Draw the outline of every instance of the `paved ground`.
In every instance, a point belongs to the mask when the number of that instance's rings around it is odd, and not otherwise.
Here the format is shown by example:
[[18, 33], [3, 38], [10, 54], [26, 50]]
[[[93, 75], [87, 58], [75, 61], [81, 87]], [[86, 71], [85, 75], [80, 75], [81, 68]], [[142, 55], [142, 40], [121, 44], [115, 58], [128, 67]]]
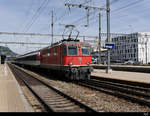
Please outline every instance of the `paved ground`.
[[28, 112], [32, 111], [32, 110], [29, 105], [25, 99], [21, 90], [15, 78], [12, 74], [12, 73], [9, 68], [6, 64], [4, 65], [0, 64], [0, 112]]
[[[121, 65], [117, 64], [119, 65], [111, 64], [111, 67], [132, 67], [145, 68], [150, 68], [150, 66], [148, 64], [147, 66], [145, 65], [146, 66], [138, 65]], [[106, 66], [108, 65], [98, 64], [92, 64], [92, 66]]]
[[113, 70], [111, 74], [107, 74], [106, 71], [107, 70], [99, 69], [94, 69], [94, 70], [91, 75], [96, 76], [108, 78], [118, 79], [121, 80], [126, 80], [135, 82], [139, 82], [146, 83], [150, 84], [150, 73], [143, 73], [133, 72], [119, 71], [115, 71]]

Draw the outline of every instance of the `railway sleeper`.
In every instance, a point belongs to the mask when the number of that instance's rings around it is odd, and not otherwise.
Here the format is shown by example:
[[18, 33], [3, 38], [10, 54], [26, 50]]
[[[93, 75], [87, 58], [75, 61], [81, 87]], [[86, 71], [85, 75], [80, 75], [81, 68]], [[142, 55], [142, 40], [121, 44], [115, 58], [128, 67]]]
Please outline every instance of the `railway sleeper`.
[[62, 106], [60, 105], [64, 106], [65, 103], [66, 106], [72, 104], [73, 105], [75, 103], [67, 102], [62, 103], [58, 102], [54, 102], [56, 103], [48, 103], [51, 105], [55, 105], [53, 106], [57, 105], [55, 106], [59, 105]]

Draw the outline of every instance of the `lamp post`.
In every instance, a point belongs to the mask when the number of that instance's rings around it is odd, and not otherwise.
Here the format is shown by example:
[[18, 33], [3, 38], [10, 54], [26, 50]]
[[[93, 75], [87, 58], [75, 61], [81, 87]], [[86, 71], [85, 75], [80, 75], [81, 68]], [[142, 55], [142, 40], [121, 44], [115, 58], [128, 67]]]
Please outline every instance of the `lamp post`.
[[[107, 43], [110, 43], [110, 0], [106, 0], [106, 6], [107, 20]], [[111, 73], [112, 69], [111, 71], [110, 64], [110, 49], [108, 49], [107, 52], [107, 66], [106, 73]]]
[[101, 60], [101, 14], [99, 12], [99, 40], [98, 45], [99, 51], [98, 60], [98, 64], [100, 64]]

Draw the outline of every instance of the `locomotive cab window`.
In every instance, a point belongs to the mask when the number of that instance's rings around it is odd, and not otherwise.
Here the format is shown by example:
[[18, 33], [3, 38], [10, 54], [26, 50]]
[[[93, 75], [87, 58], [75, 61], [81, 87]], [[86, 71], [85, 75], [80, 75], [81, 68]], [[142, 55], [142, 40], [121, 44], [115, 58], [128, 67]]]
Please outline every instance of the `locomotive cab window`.
[[68, 55], [67, 54], [67, 46], [64, 46], [63, 49], [64, 56]]
[[88, 46], [82, 46], [82, 55], [90, 55], [90, 47]]
[[77, 56], [77, 46], [68, 46], [68, 55], [75, 56]]

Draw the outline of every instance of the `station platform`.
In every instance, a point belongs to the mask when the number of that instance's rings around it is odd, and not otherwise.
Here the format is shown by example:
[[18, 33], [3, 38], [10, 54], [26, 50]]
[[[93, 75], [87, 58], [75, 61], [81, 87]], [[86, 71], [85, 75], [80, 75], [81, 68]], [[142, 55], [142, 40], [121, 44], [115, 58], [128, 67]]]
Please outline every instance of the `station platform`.
[[[150, 73], [150, 66], [146, 65], [145, 66], [137, 65], [121, 65], [117, 64], [119, 65], [112, 64], [111, 67], [112, 70], [121, 71], [126, 71], [135, 72]], [[96, 69], [106, 69], [107, 67], [107, 65], [97, 64], [92, 64], [91, 66]]]
[[7, 64], [0, 64], [0, 112], [30, 112], [34, 111], [32, 109], [26, 100], [17, 81], [9, 68]]
[[134, 72], [121, 71], [117, 71], [113, 70], [112, 71], [110, 74], [106, 73], [106, 69], [94, 69], [94, 70], [91, 74], [91, 76], [95, 76], [100, 77], [114, 79], [119, 80], [123, 80], [127, 81], [136, 82], [148, 84], [150, 84], [150, 73], [146, 73]]

